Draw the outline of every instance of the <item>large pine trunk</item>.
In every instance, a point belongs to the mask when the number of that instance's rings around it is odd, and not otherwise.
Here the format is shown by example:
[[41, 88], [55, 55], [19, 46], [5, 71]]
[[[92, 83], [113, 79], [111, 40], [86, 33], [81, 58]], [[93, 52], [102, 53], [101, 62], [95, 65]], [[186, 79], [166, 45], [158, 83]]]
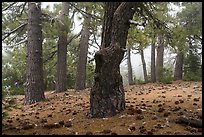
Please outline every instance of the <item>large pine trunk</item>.
[[132, 18], [135, 11], [132, 8], [134, 4], [124, 2], [120, 4], [111, 2], [106, 3], [104, 24], [102, 36], [102, 49], [98, 51], [95, 55], [96, 66], [95, 70], [94, 85], [91, 90], [90, 95], [90, 108], [89, 117], [105, 117], [112, 116], [119, 112], [123, 111], [125, 108], [125, 95], [124, 93], [122, 77], [120, 73], [120, 64], [123, 58], [124, 54], [124, 49], [126, 46], [126, 42], [129, 26], [129, 20]]
[[80, 42], [79, 47], [79, 56], [77, 66], [76, 78], [75, 87], [76, 90], [82, 90], [86, 88], [86, 66], [87, 62], [88, 46], [89, 38], [91, 34], [90, 33], [88, 28], [89, 18], [85, 17], [84, 24], [82, 29]]
[[127, 53], [128, 57], [127, 58], [128, 72], [128, 84], [131, 85], [134, 83], [133, 80], [132, 68], [131, 61], [131, 50], [128, 46], [127, 51]]
[[148, 82], [148, 78], [147, 74], [146, 65], [144, 57], [144, 52], [142, 48], [140, 51], [141, 59], [143, 68], [144, 80], [146, 84]]
[[26, 76], [26, 80], [25, 99], [25, 104], [28, 105], [37, 102], [42, 101], [45, 99], [43, 85], [43, 72], [42, 53], [42, 35], [41, 12], [41, 3], [33, 3], [29, 2], [28, 5], [28, 35], [27, 40], [28, 38], [27, 51], [27, 61]]
[[153, 40], [151, 47], [151, 82], [156, 82], [156, 75], [155, 62], [155, 43]]
[[69, 11], [69, 2], [62, 2], [62, 8], [61, 12], [59, 16], [60, 16], [59, 20], [61, 20], [57, 23], [59, 23], [58, 30], [59, 28], [59, 37], [57, 47], [57, 66], [56, 83], [56, 88], [55, 86], [56, 92], [61, 92], [66, 91], [67, 79], [67, 43], [68, 45], [67, 39], [67, 35], [69, 28], [66, 28], [69, 26], [66, 26], [66, 18], [68, 18], [64, 15], [68, 15]]
[[164, 49], [164, 37], [161, 33], [158, 37], [159, 42], [158, 43], [157, 51], [156, 66], [156, 75], [157, 81], [159, 81], [160, 83], [160, 81], [163, 76], [163, 71], [162, 73], [163, 69], [163, 63]]
[[177, 54], [176, 59], [176, 61], [174, 73], [174, 80], [182, 80], [183, 70], [183, 66], [184, 58], [182, 52], [179, 51]]

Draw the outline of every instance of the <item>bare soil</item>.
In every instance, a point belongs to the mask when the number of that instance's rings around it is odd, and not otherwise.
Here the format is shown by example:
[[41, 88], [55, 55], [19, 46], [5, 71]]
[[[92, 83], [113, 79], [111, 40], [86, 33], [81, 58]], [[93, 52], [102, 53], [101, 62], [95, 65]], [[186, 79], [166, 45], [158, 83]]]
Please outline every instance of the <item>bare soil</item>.
[[23, 106], [24, 96], [16, 96], [17, 103], [18, 107], [13, 108], [8, 112], [8, 116], [2, 120], [2, 134], [5, 135], [69, 135], [73, 134], [84, 135], [138, 135], [142, 134], [155, 135], [202, 135], [202, 128], [196, 128], [186, 125], [176, 123], [176, 119], [180, 116], [185, 116], [189, 118], [193, 118], [202, 119], [202, 82], [175, 81], [171, 84], [161, 84], [151, 83], [140, 85], [125, 86], [126, 110], [112, 117], [104, 118], [88, 118], [86, 115], [89, 109], [89, 97], [90, 89], [79, 91], [69, 90], [66, 92], [58, 93], [54, 93], [50, 91], [45, 92], [46, 101], [40, 102], [31, 105]]

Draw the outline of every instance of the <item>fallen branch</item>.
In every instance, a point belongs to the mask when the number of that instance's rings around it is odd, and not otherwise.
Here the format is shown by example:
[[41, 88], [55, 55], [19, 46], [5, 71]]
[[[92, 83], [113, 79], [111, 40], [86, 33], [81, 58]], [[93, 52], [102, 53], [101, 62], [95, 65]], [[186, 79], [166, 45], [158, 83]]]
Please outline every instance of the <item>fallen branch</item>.
[[198, 128], [202, 128], [202, 120], [193, 118], [188, 118], [184, 116], [181, 116], [177, 118], [176, 121], [177, 124], [181, 124], [188, 125], [192, 127]]

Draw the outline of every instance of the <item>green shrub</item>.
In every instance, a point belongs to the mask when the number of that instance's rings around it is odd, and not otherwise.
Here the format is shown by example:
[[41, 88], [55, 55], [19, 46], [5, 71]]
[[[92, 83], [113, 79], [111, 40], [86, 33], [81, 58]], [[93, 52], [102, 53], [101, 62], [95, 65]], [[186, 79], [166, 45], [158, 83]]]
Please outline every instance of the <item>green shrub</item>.
[[188, 81], [202, 81], [202, 76], [201, 72], [189, 72], [185, 74], [183, 80]]
[[135, 76], [133, 80], [135, 84], [145, 84], [145, 81], [143, 79], [142, 81], [140, 77], [138, 80]]
[[161, 73], [162, 73], [162, 77], [160, 77], [159, 76], [158, 81], [165, 84], [171, 84], [173, 79], [172, 74], [173, 76], [173, 74], [170, 68], [163, 68], [158, 71]]

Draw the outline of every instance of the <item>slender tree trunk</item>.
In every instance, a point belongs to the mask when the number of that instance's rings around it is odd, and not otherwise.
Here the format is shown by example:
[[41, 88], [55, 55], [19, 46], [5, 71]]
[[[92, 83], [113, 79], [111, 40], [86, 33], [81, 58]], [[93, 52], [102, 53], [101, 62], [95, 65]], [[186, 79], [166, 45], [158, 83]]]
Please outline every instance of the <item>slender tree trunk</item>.
[[182, 80], [183, 70], [183, 64], [184, 60], [183, 53], [179, 51], [177, 54], [176, 59], [176, 61], [174, 73], [174, 80]]
[[164, 49], [164, 38], [162, 34], [161, 33], [158, 37], [159, 40], [157, 49], [157, 53], [156, 66], [156, 75], [157, 81], [160, 81], [163, 76], [163, 72], [162, 74], [163, 68], [163, 63]]
[[141, 59], [143, 68], [144, 80], [146, 84], [148, 81], [147, 73], [145, 60], [144, 57], [144, 52], [142, 48], [140, 51]]
[[131, 61], [131, 50], [128, 46], [127, 51], [128, 59], [127, 57], [128, 71], [128, 84], [131, 85], [134, 83], [133, 80], [132, 68]]
[[88, 24], [90, 20], [89, 19], [85, 17], [84, 24], [82, 30], [80, 42], [79, 47], [79, 56], [77, 66], [76, 78], [75, 87], [76, 90], [81, 90], [86, 88], [86, 69], [87, 59], [88, 49], [88, 45], [90, 34], [88, 27]]
[[43, 101], [45, 98], [44, 93], [43, 76], [43, 72], [42, 53], [42, 29], [41, 14], [42, 16], [41, 9], [41, 3], [39, 2], [35, 4], [36, 3], [29, 2], [28, 5], [28, 35], [27, 54], [27, 59], [26, 76], [26, 80], [25, 99], [25, 104], [28, 105], [36, 102]]
[[59, 19], [60, 21], [58, 22], [59, 26], [59, 36], [57, 48], [57, 67], [56, 84], [56, 92], [59, 92], [66, 91], [67, 79], [67, 43], [67, 34], [69, 30], [69, 26], [67, 24], [66, 26], [67, 20], [65, 19], [67, 19], [66, 15], [68, 15], [69, 11], [69, 2], [62, 2], [62, 9], [60, 14], [59, 15]]
[[155, 62], [155, 42], [152, 42], [151, 49], [151, 82], [156, 82], [156, 75]]
[[[123, 111], [125, 108], [125, 98], [123, 86], [122, 77], [120, 74], [120, 64], [123, 58], [124, 54], [124, 49], [126, 46], [126, 42], [129, 26], [129, 20], [132, 19], [134, 12], [135, 12], [133, 8], [134, 3], [125, 2], [121, 3], [115, 10], [109, 10], [109, 8], [114, 7], [119, 3], [110, 2], [106, 4], [105, 18], [104, 21], [111, 22], [112, 26], [106, 26], [109, 24], [104, 22], [105, 26], [103, 28], [103, 34], [102, 39], [103, 37], [102, 49], [98, 51], [95, 55], [96, 66], [95, 70], [94, 85], [90, 93], [90, 108], [89, 117], [105, 117], [112, 116], [119, 112]], [[112, 16], [112, 18], [106, 18]], [[109, 34], [109, 37], [105, 36]]]

